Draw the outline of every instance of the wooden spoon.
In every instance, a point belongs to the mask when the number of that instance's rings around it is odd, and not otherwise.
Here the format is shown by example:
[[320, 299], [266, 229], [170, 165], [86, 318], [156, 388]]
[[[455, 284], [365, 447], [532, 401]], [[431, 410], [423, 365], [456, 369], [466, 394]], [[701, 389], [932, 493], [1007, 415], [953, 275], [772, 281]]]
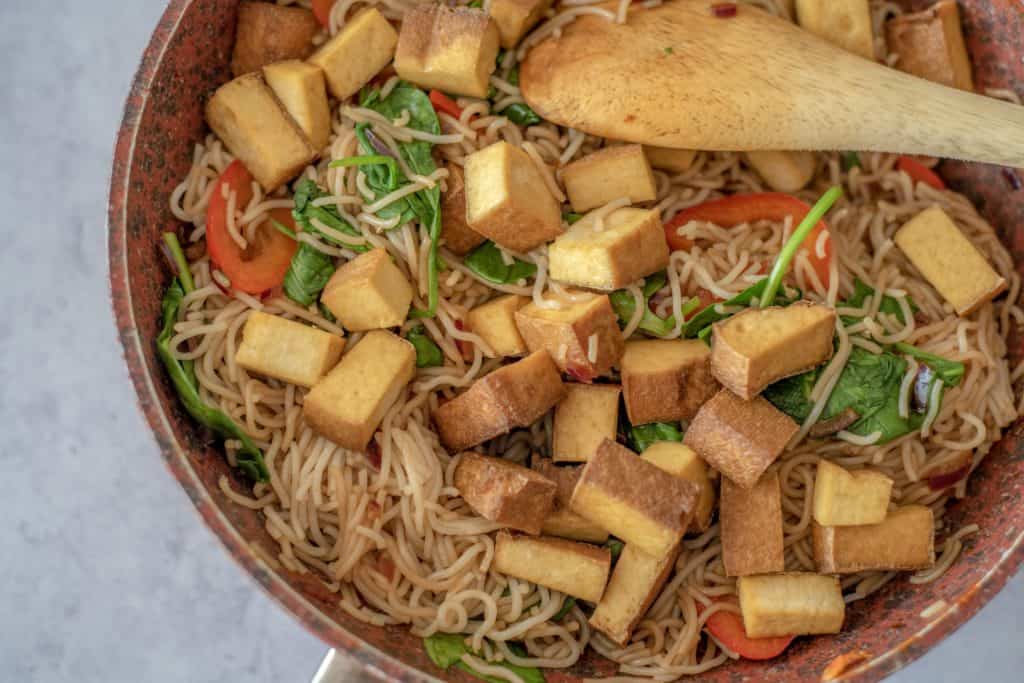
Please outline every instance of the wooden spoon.
[[626, 24], [615, 24], [596, 16], [583, 16], [564, 29], [561, 37], [546, 40], [529, 53], [521, 67], [520, 84], [526, 102], [544, 118], [597, 136], [661, 146], [710, 150], [866, 150], [918, 154], [1024, 166], [1024, 108], [925, 81], [849, 53], [786, 21], [742, 4], [736, 16], [724, 19], [712, 15], [710, 0], [675, 0], [650, 10], [632, 8]]

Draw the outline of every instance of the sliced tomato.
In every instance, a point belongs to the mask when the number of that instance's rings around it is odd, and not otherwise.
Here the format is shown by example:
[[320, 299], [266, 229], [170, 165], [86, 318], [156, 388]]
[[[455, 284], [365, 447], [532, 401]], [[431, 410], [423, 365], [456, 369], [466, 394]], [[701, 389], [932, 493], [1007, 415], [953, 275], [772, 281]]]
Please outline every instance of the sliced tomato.
[[[469, 341], [460, 339], [455, 339], [456, 347], [464, 360], [473, 360], [474, 354], [473, 343]], [[465, 326], [462, 320], [455, 319], [453, 322], [456, 328], [461, 331], [465, 331]]]
[[[787, 636], [768, 638], [751, 638], [747, 636], [741, 616], [733, 612], [719, 611], [711, 615], [705, 623], [705, 628], [720, 642], [726, 647], [746, 659], [755, 660], [768, 660], [780, 655], [790, 644], [796, 636]], [[698, 601], [697, 606], [698, 614], [703, 611], [703, 607]]]
[[312, 11], [315, 17], [324, 28], [329, 27], [329, 19], [335, 0], [312, 0]]
[[458, 120], [462, 114], [462, 110], [455, 101], [442, 92], [432, 88], [429, 93], [429, 98], [436, 112], [445, 112]]
[[[672, 251], [689, 250], [694, 245], [691, 240], [678, 234], [678, 229], [690, 221], [705, 221], [726, 228], [759, 220], [781, 221], [790, 216], [796, 225], [805, 217], [812, 207], [798, 198], [784, 193], [767, 192], [734, 195], [714, 200], [683, 210], [677, 214], [664, 226], [667, 241]], [[817, 245], [819, 236], [829, 230], [827, 225], [822, 219], [812, 230], [801, 248], [807, 257], [823, 286], [828, 287], [830, 279], [830, 267], [833, 257], [833, 249], [830, 237], [826, 236], [824, 243], [824, 256], [818, 256]]]
[[[281, 285], [297, 247], [294, 240], [278, 231], [268, 221], [260, 226], [252, 243], [243, 250], [232, 238], [227, 229], [227, 200], [224, 196], [224, 186], [235, 192], [236, 207], [245, 207], [252, 198], [252, 176], [241, 162], [236, 160], [227, 167], [218, 180], [209, 203], [207, 213], [206, 239], [209, 254], [213, 264], [227, 276], [233, 288], [251, 294], [261, 294], [277, 286]], [[271, 218], [294, 230], [296, 225], [288, 209], [276, 209], [269, 212]]]
[[916, 183], [924, 183], [938, 190], [945, 190], [946, 186], [943, 180], [933, 170], [911, 157], [907, 156], [900, 156], [897, 161], [896, 168], [905, 173]]

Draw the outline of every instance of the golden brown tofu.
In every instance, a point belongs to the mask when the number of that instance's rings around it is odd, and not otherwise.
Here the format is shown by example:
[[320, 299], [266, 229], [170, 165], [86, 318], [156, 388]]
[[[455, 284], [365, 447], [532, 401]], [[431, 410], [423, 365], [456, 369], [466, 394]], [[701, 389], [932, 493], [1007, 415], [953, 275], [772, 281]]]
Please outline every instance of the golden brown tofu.
[[244, 1], [238, 4], [237, 30], [231, 65], [233, 75], [237, 76], [256, 71], [269, 64], [283, 60], [304, 59], [314, 50], [313, 39], [321, 27], [312, 12], [305, 8], [281, 6], [273, 3]]
[[940, 207], [934, 206], [923, 211], [901, 227], [894, 235], [894, 241], [913, 264], [936, 290], [951, 304], [959, 316], [967, 316], [1006, 290], [1007, 282], [991, 266], [987, 260]]
[[582, 468], [578, 466], [559, 467], [550, 460], [533, 456], [530, 467], [556, 484], [556, 491], [554, 507], [542, 524], [542, 534], [601, 544], [608, 540], [609, 533], [598, 525], [569, 510], [573, 491], [582, 473]]
[[510, 250], [525, 253], [561, 234], [561, 216], [558, 204], [548, 189], [541, 175], [525, 151], [501, 141], [473, 153], [467, 157], [465, 164], [466, 214], [467, 222], [472, 229]]
[[740, 577], [737, 583], [741, 611], [747, 638], [764, 638], [794, 635], [830, 634], [840, 633], [845, 616], [845, 606], [839, 581], [834, 577], [808, 573], [787, 573], [780, 574]]
[[709, 528], [716, 497], [715, 488], [708, 475], [707, 466], [692, 449], [678, 442], [663, 441], [654, 443], [645, 450], [641, 457], [669, 473], [695, 484], [699, 491], [699, 497], [691, 519], [688, 531], [701, 533]]
[[398, 40], [398, 34], [385, 17], [376, 8], [368, 7], [346, 21], [341, 31], [321, 46], [307, 61], [323, 69], [330, 93], [338, 99], [347, 99], [356, 93], [392, 60]]
[[627, 645], [633, 631], [663, 587], [675, 564], [679, 551], [679, 546], [662, 557], [653, 557], [637, 549], [631, 544], [625, 544], [604, 594], [589, 620], [591, 627], [600, 631], [621, 646]]
[[702, 405], [717, 393], [719, 385], [712, 375], [710, 362], [711, 350], [700, 340], [639, 340], [627, 342], [621, 363], [621, 373], [628, 418], [633, 425], [691, 419]]
[[831, 574], [845, 574], [871, 570], [915, 570], [931, 567], [935, 563], [934, 540], [934, 519], [930, 507], [919, 505], [908, 505], [891, 512], [882, 523], [873, 525], [828, 527], [814, 524], [812, 536], [815, 560], [820, 572]]
[[205, 113], [207, 122], [231, 153], [239, 159], [267, 192], [272, 192], [299, 173], [305, 166], [316, 158], [318, 152], [295, 122], [284, 110], [280, 102], [265, 82], [260, 71], [241, 76], [221, 86], [207, 103]]
[[399, 326], [406, 320], [413, 296], [412, 287], [402, 272], [392, 261], [386, 249], [378, 248], [362, 254], [341, 266], [332, 276], [323, 290], [321, 301], [347, 330], [361, 331]]
[[948, 86], [968, 91], [974, 91], [972, 68], [966, 49], [957, 1], [953, 0], [943, 0], [920, 12], [903, 14], [890, 19], [886, 24], [887, 41], [889, 52], [900, 55], [895, 67], [916, 76]]
[[327, 146], [331, 130], [331, 120], [323, 72], [317, 67], [299, 60], [289, 60], [268, 65], [263, 68], [264, 77], [267, 83], [281, 102], [286, 111], [300, 127], [315, 149], [322, 150]]
[[544, 586], [589, 602], [598, 602], [603, 595], [611, 563], [610, 550], [590, 545], [557, 538], [520, 536], [499, 532], [496, 539], [492, 568], [498, 572]]
[[243, 331], [243, 340], [235, 355], [235, 361], [249, 371], [308, 388], [313, 386], [338, 362], [345, 344], [344, 338], [307, 325], [258, 311], [252, 311], [246, 321]]
[[518, 427], [527, 427], [540, 418], [564, 397], [565, 389], [557, 369], [547, 352], [539, 351], [509, 365], [504, 366], [475, 381], [468, 390], [443, 404], [433, 413], [441, 441], [451, 451], [464, 450]]
[[777, 191], [791, 193], [803, 189], [812, 180], [816, 167], [816, 161], [813, 153], [804, 151], [751, 151], [744, 154], [747, 163], [751, 166], [770, 188]]
[[367, 333], [342, 359], [332, 371], [312, 388], [305, 398], [303, 406], [303, 419], [317, 432], [341, 446], [356, 451], [363, 452], [386, 413], [400, 396], [415, 373], [416, 352], [411, 344], [390, 332], [380, 330]]
[[825, 306], [808, 302], [799, 302], [787, 307], [750, 308], [714, 325], [711, 356], [711, 370], [718, 382], [742, 398], [749, 399], [757, 395], [768, 385], [786, 377], [801, 373], [825, 362], [832, 356], [836, 314], [834, 310]]
[[868, 59], [874, 60], [874, 44], [871, 15], [868, 0], [796, 0], [796, 13], [800, 26], [828, 41], [848, 51]]
[[570, 163], [562, 168], [561, 175], [573, 211], [582, 212], [602, 206], [616, 199], [627, 198], [633, 203], [650, 201], [656, 198], [657, 190], [651, 167], [640, 144], [607, 147]]
[[527, 304], [528, 298], [515, 295], [507, 295], [496, 298], [473, 309], [468, 314], [466, 320], [468, 330], [482, 337], [494, 352], [495, 357], [518, 356], [527, 351], [527, 346], [518, 329], [515, 319], [515, 312]]
[[824, 526], [851, 526], [882, 523], [886, 517], [893, 484], [893, 480], [879, 472], [865, 469], [850, 471], [826, 460], [821, 460], [818, 464], [814, 486], [813, 511], [815, 521]]
[[483, 517], [498, 524], [534, 535], [540, 534], [542, 525], [554, 506], [557, 487], [555, 482], [537, 472], [501, 458], [487, 456], [472, 452], [467, 452], [462, 455], [454, 473], [454, 484], [463, 498], [473, 510]]
[[419, 86], [472, 97], [485, 98], [488, 91], [490, 74], [494, 69], [500, 41], [497, 24], [484, 12], [464, 7], [457, 8], [435, 3], [421, 3], [405, 11], [399, 36], [394, 65], [399, 76]]
[[492, 0], [489, 10], [490, 15], [496, 24], [500, 35], [501, 46], [506, 49], [514, 47], [527, 32], [541, 19], [552, 4], [552, 0]]
[[447, 166], [449, 173], [447, 180], [447, 189], [442, 198], [442, 231], [441, 235], [444, 245], [453, 253], [459, 256], [464, 255], [484, 242], [486, 238], [471, 228], [467, 222], [464, 174], [462, 167], [452, 163]]
[[726, 478], [722, 482], [720, 517], [723, 560], [727, 576], [744, 576], [780, 572], [785, 570], [783, 521], [781, 502], [781, 489], [778, 473], [773, 471], [762, 476], [752, 489], [743, 489]]
[[653, 168], [672, 173], [681, 173], [689, 170], [697, 154], [696, 150], [681, 149], [644, 145], [643, 148], [649, 162]]
[[560, 370], [582, 381], [588, 381], [598, 376], [607, 375], [622, 356], [624, 343], [617, 317], [607, 295], [599, 295], [583, 301], [563, 304], [563, 308], [542, 308], [531, 302], [515, 312], [515, 319], [520, 333], [531, 351], [546, 349], [551, 355]]
[[724, 388], [702, 407], [692, 421], [684, 437], [684, 443], [690, 446], [710, 465], [744, 489], [752, 489], [768, 467], [782, 452], [799, 428], [795, 422], [761, 396], [747, 402]]
[[605, 440], [585, 466], [571, 501], [571, 510], [606, 529], [613, 535], [655, 557], [664, 557], [675, 547], [685, 532], [699, 497], [697, 485], [668, 473], [611, 440]]
[[552, 279], [587, 288], [608, 291], [622, 288], [640, 279], [667, 267], [669, 252], [658, 211], [635, 208], [621, 208], [599, 220], [594, 211], [573, 225], [549, 246], [549, 266]]
[[608, 385], [568, 383], [566, 396], [556, 407], [554, 418], [552, 455], [555, 462], [587, 462], [605, 439], [615, 440], [618, 422], [620, 385]]

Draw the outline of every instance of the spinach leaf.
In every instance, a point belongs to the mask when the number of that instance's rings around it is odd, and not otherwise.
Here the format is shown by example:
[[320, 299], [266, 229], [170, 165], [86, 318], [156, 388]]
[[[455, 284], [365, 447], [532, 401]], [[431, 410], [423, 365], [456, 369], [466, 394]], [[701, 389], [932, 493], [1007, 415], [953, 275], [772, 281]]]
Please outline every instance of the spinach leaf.
[[286, 272], [283, 284], [283, 292], [291, 299], [306, 308], [316, 300], [335, 271], [334, 261], [332, 257], [318, 250], [310, 244], [300, 243], [298, 249], [294, 255]]
[[297, 187], [293, 198], [294, 206], [292, 213], [297, 225], [304, 231], [318, 236], [329, 243], [359, 253], [368, 251], [372, 248], [368, 244], [353, 245], [339, 241], [322, 233], [313, 223], [314, 219], [334, 230], [356, 238], [362, 238], [361, 233], [341, 217], [336, 207], [332, 205], [316, 206], [314, 200], [327, 196], [327, 192], [323, 190], [312, 180], [307, 178], [301, 181]]
[[556, 614], [552, 618], [553, 621], [560, 621], [568, 615], [572, 608], [576, 603], [576, 598], [572, 596], [567, 596], [564, 601], [562, 606]]
[[322, 302], [318, 302], [317, 306], [318, 310], [322, 317], [332, 323], [337, 323], [337, 318]]
[[[864, 305], [868, 298], [874, 296], [876, 290], [857, 278], [854, 283], [854, 293], [847, 299], [839, 303], [839, 307], [860, 308]], [[904, 317], [903, 310], [896, 299], [884, 294], [878, 311], [894, 316], [903, 324], [907, 323]], [[842, 316], [843, 323], [847, 326], [857, 323], [858, 318], [851, 316]], [[908, 295], [907, 302], [912, 312], [919, 310], [914, 301]]]
[[768, 386], [763, 392], [763, 396], [777, 408], [788, 415], [801, 424], [807, 419], [813, 407], [813, 402], [809, 397], [819, 373], [814, 370], [797, 375], [786, 378]]
[[[675, 327], [676, 323], [675, 317], [671, 315], [666, 318], [660, 318], [651, 311], [648, 304], [650, 297], [664, 287], [667, 280], [666, 274], [662, 272], [646, 277], [643, 289], [644, 309], [638, 328], [643, 331], [658, 337], [663, 337], [671, 333]], [[622, 289], [611, 293], [609, 297], [611, 304], [617, 315], [621, 326], [625, 328], [632, 319], [635, 311], [635, 300], [633, 296], [628, 290]], [[699, 300], [693, 298], [681, 307], [684, 315], [688, 314], [699, 304]]]
[[946, 386], [958, 386], [965, 372], [965, 366], [962, 362], [951, 360], [926, 352], [911, 345], [901, 342], [893, 345], [894, 349], [900, 353], [910, 356], [922, 362], [934, 371]]
[[656, 423], [633, 426], [630, 431], [629, 439], [633, 448], [636, 452], [641, 453], [655, 443], [661, 441], [668, 441], [681, 442], [684, 437], [679, 423]]
[[516, 258], [512, 264], [506, 264], [501, 252], [497, 246], [491, 241], [487, 241], [471, 251], [464, 257], [463, 262], [466, 267], [481, 278], [490, 282], [498, 284], [514, 284], [521, 280], [528, 279], [536, 275], [536, 265]]
[[562, 214], [562, 218], [567, 224], [572, 225], [574, 224], [583, 218], [583, 214], [575, 212], [565, 212]]
[[[474, 654], [465, 643], [465, 635], [436, 633], [424, 639], [424, 647], [429, 658], [439, 667], [446, 670], [453, 665], [474, 677], [493, 683], [504, 683], [504, 679], [499, 679], [476, 671], [461, 661], [461, 657], [465, 654]], [[514, 665], [507, 662], [494, 664], [503, 667], [514, 673], [527, 683], [545, 683], [545, 678], [539, 669], [532, 667], [523, 667]]]
[[468, 8], [479, 9], [483, 7], [483, 3], [482, 0], [471, 0], [467, 5]]
[[515, 124], [523, 126], [530, 126], [542, 123], [541, 117], [525, 103], [513, 103], [501, 110], [499, 114], [506, 117]]
[[416, 366], [421, 368], [426, 367], [438, 367], [443, 365], [443, 355], [440, 348], [428, 335], [425, 330], [421, 325], [417, 325], [409, 330], [406, 335], [406, 339], [412, 344], [416, 351]]
[[613, 563], [617, 561], [624, 547], [624, 543], [620, 540], [615, 538], [611, 538], [603, 545], [610, 550], [611, 555], [611, 559]]
[[841, 167], [844, 172], [848, 172], [855, 167], [863, 167], [857, 152], [849, 151], [841, 152], [840, 159]]

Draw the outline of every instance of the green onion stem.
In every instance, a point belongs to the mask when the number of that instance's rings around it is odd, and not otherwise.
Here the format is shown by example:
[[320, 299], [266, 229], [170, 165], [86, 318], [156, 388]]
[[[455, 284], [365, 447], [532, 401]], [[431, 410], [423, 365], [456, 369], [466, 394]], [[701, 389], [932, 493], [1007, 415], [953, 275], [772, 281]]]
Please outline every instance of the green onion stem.
[[178, 268], [178, 276], [185, 294], [192, 292], [195, 288], [189, 265], [175, 232], [165, 232], [161, 237], [168, 248]]

